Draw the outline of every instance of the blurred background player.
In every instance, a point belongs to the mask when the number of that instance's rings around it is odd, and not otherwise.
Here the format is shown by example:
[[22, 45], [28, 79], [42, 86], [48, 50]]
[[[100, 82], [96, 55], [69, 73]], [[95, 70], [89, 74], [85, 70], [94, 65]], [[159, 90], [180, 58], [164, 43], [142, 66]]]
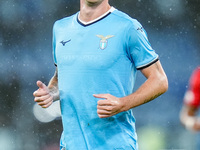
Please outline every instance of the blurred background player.
[[184, 103], [182, 109], [180, 113], [180, 120], [183, 125], [189, 130], [196, 131], [200, 131], [200, 119], [197, 115], [198, 109], [199, 111], [200, 103], [200, 66], [198, 66], [193, 72], [190, 78], [189, 82], [189, 86], [185, 94], [184, 99]]

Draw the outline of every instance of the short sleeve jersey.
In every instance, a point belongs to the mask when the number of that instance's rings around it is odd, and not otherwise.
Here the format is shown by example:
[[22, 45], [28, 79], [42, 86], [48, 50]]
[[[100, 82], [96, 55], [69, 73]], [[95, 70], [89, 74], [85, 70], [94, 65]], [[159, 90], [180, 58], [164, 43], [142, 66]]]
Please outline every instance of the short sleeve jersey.
[[59, 20], [54, 24], [53, 33], [53, 53], [54, 61], [58, 69], [58, 80], [60, 95], [61, 108], [63, 127], [63, 133], [61, 139], [61, 147], [70, 150], [80, 149], [83, 150], [112, 150], [116, 149], [133, 150], [137, 150], [137, 136], [135, 130], [135, 120], [131, 110], [123, 112], [111, 117], [102, 119], [97, 116], [97, 103], [99, 99], [93, 97], [93, 94], [103, 94], [108, 93], [118, 97], [123, 97], [132, 93], [137, 70], [144, 68], [154, 63], [158, 60], [158, 56], [149, 44], [145, 30], [137, 20], [131, 18], [122, 12], [112, 8], [108, 12], [91, 22], [86, 24], [78, 19], [79, 12], [72, 16]]
[[192, 74], [190, 79], [189, 82], [189, 87], [185, 94], [184, 99], [185, 104], [195, 107], [199, 107], [200, 105], [200, 66], [196, 68]]

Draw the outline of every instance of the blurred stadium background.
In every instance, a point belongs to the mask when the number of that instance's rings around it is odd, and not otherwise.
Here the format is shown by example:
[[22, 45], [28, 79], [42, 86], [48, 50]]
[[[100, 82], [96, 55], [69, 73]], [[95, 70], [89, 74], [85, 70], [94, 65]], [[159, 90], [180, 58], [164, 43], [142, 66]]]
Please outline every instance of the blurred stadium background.
[[[79, 0], [0, 0], [0, 150], [58, 150], [60, 135], [62, 131], [62, 125], [59, 117], [59, 110], [58, 103], [46, 110], [41, 109], [35, 105], [32, 94], [37, 88], [35, 83], [39, 79], [47, 84], [54, 72], [55, 68], [53, 63], [51, 42], [52, 36], [52, 29], [53, 23], [57, 20], [74, 13], [79, 10]], [[126, 0], [120, 1], [114, 0], [110, 0], [111, 5], [129, 14], [130, 16], [139, 20], [146, 30], [152, 46], [160, 56], [161, 61], [169, 79], [169, 88], [168, 92], [150, 103], [134, 109], [133, 111], [136, 118], [136, 123], [139, 140], [140, 150], [200, 150], [197, 146], [200, 142], [200, 138], [197, 133], [192, 133], [184, 129], [179, 122], [179, 114], [185, 90], [188, 86], [188, 80], [191, 73], [200, 63], [200, 1], [196, 0]], [[139, 72], [135, 90], [145, 80]], [[54, 108], [58, 108], [56, 112]]]

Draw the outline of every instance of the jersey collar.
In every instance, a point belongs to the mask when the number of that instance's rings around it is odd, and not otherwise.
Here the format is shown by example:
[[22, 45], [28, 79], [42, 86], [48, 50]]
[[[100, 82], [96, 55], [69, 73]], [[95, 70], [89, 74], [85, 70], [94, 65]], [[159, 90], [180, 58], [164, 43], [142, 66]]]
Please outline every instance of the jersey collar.
[[78, 23], [82, 25], [83, 26], [88, 26], [101, 20], [106, 17], [114, 11], [116, 9], [113, 7], [111, 7], [108, 11], [99, 17], [93, 20], [88, 22], [85, 22], [81, 20], [80, 21], [79, 14], [78, 12], [77, 19]]

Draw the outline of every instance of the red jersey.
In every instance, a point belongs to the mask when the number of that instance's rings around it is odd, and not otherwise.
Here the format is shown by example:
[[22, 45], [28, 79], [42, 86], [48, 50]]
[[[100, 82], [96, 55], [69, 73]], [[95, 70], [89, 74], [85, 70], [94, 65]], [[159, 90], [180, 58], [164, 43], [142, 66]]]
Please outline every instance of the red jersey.
[[192, 74], [192, 75], [189, 81], [189, 87], [184, 97], [184, 102], [188, 105], [195, 107], [199, 107], [200, 105], [200, 66], [196, 68]]

